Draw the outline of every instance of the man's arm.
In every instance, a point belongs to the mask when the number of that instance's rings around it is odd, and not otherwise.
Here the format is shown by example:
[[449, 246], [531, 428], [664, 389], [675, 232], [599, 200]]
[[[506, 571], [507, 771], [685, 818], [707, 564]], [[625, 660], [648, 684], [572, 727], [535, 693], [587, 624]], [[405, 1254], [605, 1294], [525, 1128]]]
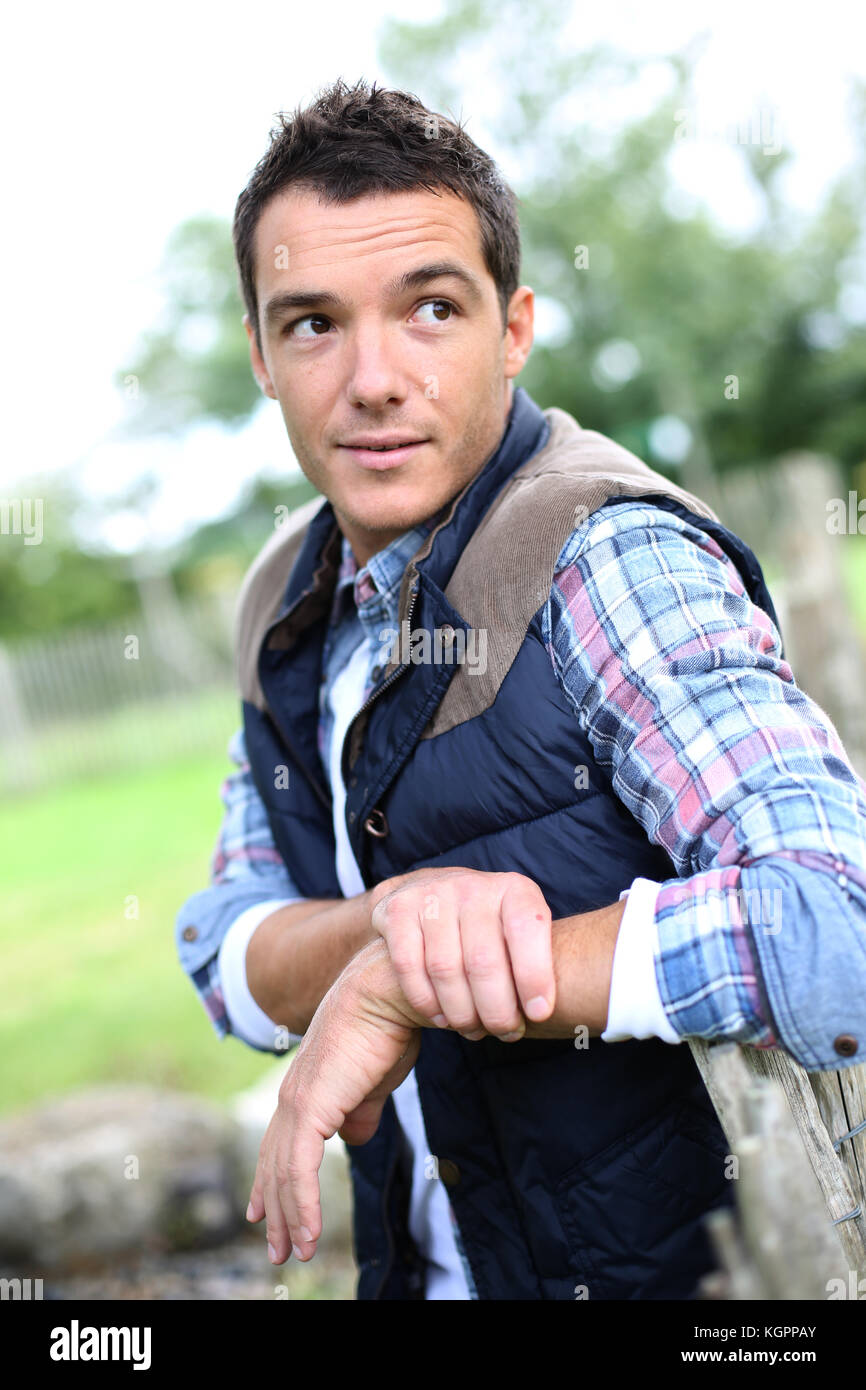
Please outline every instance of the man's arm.
[[[271, 1262], [281, 1265], [291, 1253], [303, 1261], [312, 1257], [322, 1228], [317, 1176], [326, 1140], [338, 1131], [348, 1144], [365, 1144], [376, 1131], [387, 1096], [401, 1083], [416, 1060], [422, 1027], [436, 1026], [407, 1001], [385, 941], [374, 942], [357, 953], [325, 996], [281, 1085], [278, 1106], [263, 1140], [246, 1218], [255, 1223], [267, 1217], [266, 1232]], [[596, 1037], [605, 1027], [614, 950], [624, 904], [620, 902], [603, 909], [558, 920], [552, 925], [552, 947], [556, 994], [554, 1009], [543, 1022], [527, 1022], [524, 1035], [534, 1038], [573, 1037], [579, 1028]], [[503, 896], [499, 878], [520, 879], [520, 875], [471, 874], [471, 897], [456, 905], [454, 926], [461, 930], [477, 914], [493, 916]], [[422, 913], [430, 882], [411, 874], [391, 897], [389, 911], [394, 912], [400, 900], [408, 915]], [[486, 901], [478, 883], [480, 876], [487, 880]]]
[[[188, 899], [177, 916], [176, 935], [179, 956], [196, 989], [219, 1037], [235, 1032], [226, 997], [240, 998], [245, 992], [274, 1025], [272, 1038], [263, 1026], [259, 1043], [239, 1032], [241, 1039], [259, 1051], [285, 1052], [285, 1033], [302, 1036], [322, 998], [353, 956], [380, 933], [371, 923], [372, 912], [382, 896], [414, 875], [398, 875], [348, 899], [307, 899], [299, 893], [274, 842], [265, 808], [251, 775], [241, 729], [230, 740], [229, 755], [236, 767], [222, 784], [223, 819], [211, 863], [210, 886]], [[246, 915], [275, 900], [292, 900], [266, 916], [244, 940], [243, 954], [225, 950]], [[452, 871], [432, 868], [423, 870], [424, 881]], [[230, 981], [224, 977], [227, 967], [236, 973]]]
[[[292, 900], [268, 917], [254, 931], [245, 955], [247, 977], [234, 982], [232, 993], [250, 987], [254, 1001], [279, 1026], [301, 1035], [323, 995], [353, 954], [376, 935], [370, 924], [371, 904], [367, 893], [352, 899], [306, 899], [299, 893], [272, 838], [266, 810], [254, 784], [247, 759], [243, 732], [238, 730], [229, 743], [229, 755], [236, 766], [220, 788], [225, 811], [211, 862], [209, 887], [188, 898], [178, 914], [176, 928], [177, 951], [220, 1038], [234, 1031], [226, 1003], [219, 963], [231, 931], [248, 912], [275, 900]], [[275, 1032], [273, 1043], [263, 1046], [250, 1042], [258, 1050], [285, 1051], [285, 1044]]]
[[376, 900], [376, 890], [369, 890], [350, 899], [327, 900], [308, 900], [283, 907], [264, 919], [252, 935], [246, 954], [247, 980], [251, 994], [266, 1015], [293, 1034], [303, 1035], [323, 997], [354, 955], [379, 935], [370, 921]]
[[[647, 1016], [658, 1017], [658, 1004], [678, 1036], [723, 1037], [760, 1047], [782, 1046], [809, 1070], [836, 1068], [863, 1060], [866, 1039], [866, 788], [852, 768], [829, 717], [798, 687], [781, 651], [780, 634], [768, 615], [750, 601], [736, 568], [709, 535], [665, 510], [638, 499], [605, 508], [575, 530], [561, 553], [543, 626], [554, 669], [613, 789], [653, 842], [664, 847], [680, 875], [657, 886], [638, 880], [652, 952], [644, 993], [656, 996]], [[616, 959], [615, 977], [627, 978], [629, 963]], [[628, 1010], [619, 1010], [620, 1037], [632, 1034], [622, 1025]]]

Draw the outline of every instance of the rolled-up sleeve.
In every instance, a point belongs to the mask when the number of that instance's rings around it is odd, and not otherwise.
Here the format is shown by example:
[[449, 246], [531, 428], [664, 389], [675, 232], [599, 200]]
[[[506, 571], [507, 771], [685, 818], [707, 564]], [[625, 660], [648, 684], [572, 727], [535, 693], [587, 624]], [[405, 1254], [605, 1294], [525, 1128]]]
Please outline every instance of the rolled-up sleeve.
[[217, 1035], [223, 1037], [232, 1031], [220, 978], [219, 957], [223, 941], [235, 921], [246, 911], [266, 902], [302, 899], [272, 838], [266, 810], [252, 779], [242, 729], [231, 738], [227, 752], [237, 769], [224, 780], [220, 793], [224, 808], [223, 819], [211, 861], [209, 886], [188, 898], [176, 917], [175, 936], [180, 965], [188, 974]]
[[828, 715], [797, 686], [774, 621], [751, 601], [736, 566], [707, 533], [663, 508], [629, 500], [600, 510], [574, 531], [560, 554], [544, 621], [545, 639], [556, 672], [615, 792], [656, 844], [663, 846], [681, 876], [660, 883], [652, 921], [656, 983], [668, 1022], [682, 1037], [727, 1038], [758, 1047], [783, 1047], [808, 1070], [831, 1069], [866, 1061], [866, 786], [853, 768]]

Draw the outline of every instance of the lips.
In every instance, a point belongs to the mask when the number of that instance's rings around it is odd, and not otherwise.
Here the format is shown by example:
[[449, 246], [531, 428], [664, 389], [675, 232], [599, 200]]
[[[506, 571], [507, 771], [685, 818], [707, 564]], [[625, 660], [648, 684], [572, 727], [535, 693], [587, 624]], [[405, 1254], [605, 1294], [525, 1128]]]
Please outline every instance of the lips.
[[366, 442], [338, 446], [351, 457], [362, 466], [376, 471], [395, 467], [409, 458], [429, 441], [425, 440], [390, 442], [383, 447], [383, 442]]

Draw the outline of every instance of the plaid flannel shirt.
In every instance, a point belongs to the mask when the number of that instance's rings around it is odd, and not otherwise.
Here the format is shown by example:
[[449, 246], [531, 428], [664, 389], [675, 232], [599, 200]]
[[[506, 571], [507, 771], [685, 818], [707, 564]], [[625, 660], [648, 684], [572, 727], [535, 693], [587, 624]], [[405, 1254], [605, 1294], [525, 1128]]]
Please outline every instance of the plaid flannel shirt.
[[[678, 874], [660, 884], [652, 925], [656, 979], [666, 1016], [681, 1037], [725, 1038], [760, 1047], [784, 1046], [806, 1069], [823, 1070], [863, 1061], [866, 984], [866, 783], [855, 773], [828, 716], [799, 688], [781, 652], [781, 636], [768, 615], [750, 601], [736, 567], [707, 533], [663, 509], [630, 498], [597, 511], [574, 530], [561, 550], [543, 617], [544, 638], [554, 672], [616, 793], [653, 842], [663, 845]], [[236, 769], [223, 784], [224, 819], [211, 865], [211, 885], [185, 902], [177, 921], [178, 950], [218, 1035], [231, 1032], [217, 974], [219, 946], [232, 921], [252, 903], [300, 896], [273, 841], [265, 810], [250, 774], [241, 730], [228, 745]], [[359, 570], [346, 540], [323, 657], [318, 747], [325, 772], [332, 719], [327, 696], [332, 682], [361, 640], [369, 641], [368, 696], [386, 659], [381, 632], [397, 627], [401, 574], [436, 518], [397, 537]], [[846, 1061], [836, 1039], [857, 1032], [860, 1050]], [[194, 923], [195, 957], [184, 935]]]

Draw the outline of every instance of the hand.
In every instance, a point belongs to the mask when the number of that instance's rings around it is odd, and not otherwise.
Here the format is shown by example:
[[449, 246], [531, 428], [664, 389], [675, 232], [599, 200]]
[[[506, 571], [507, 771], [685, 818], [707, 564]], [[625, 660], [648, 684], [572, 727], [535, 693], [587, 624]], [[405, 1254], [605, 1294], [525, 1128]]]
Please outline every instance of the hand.
[[356, 955], [324, 997], [281, 1084], [277, 1108], [262, 1141], [246, 1219], [256, 1223], [266, 1215], [270, 1260], [282, 1265], [291, 1253], [304, 1262], [313, 1256], [322, 1228], [318, 1176], [326, 1139], [339, 1132], [347, 1144], [364, 1144], [375, 1134], [387, 1096], [403, 1081], [418, 1057], [422, 1019], [405, 1003], [384, 943], [375, 940]]
[[418, 1014], [438, 1027], [450, 1027], [473, 1040], [490, 1033], [507, 1042], [523, 1037], [527, 1019], [540, 1023], [552, 1014], [555, 1002], [551, 912], [538, 885], [525, 875], [454, 868], [416, 871], [395, 880], [387, 880], [374, 891], [371, 924], [383, 937], [405, 999]]

